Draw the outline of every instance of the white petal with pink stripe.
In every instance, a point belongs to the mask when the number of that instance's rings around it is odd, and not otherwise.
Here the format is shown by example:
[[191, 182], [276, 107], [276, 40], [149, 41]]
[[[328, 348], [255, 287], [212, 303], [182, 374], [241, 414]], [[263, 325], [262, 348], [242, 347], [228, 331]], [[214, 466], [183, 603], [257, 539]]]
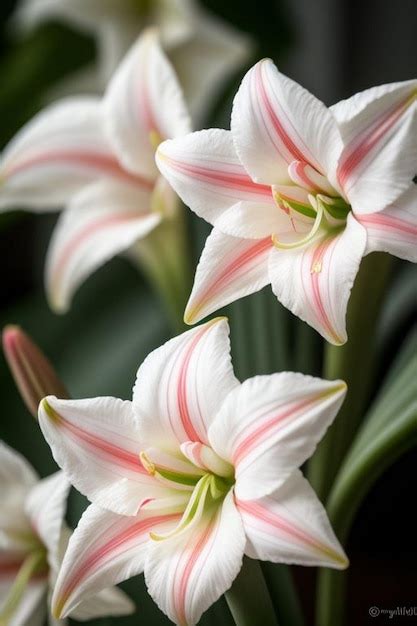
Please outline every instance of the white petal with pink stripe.
[[133, 185], [116, 183], [112, 181], [102, 180], [85, 187], [73, 197], [66, 211], [60, 216], [51, 240], [46, 262], [45, 279], [50, 306], [54, 311], [63, 313], [68, 310], [73, 295], [79, 285], [95, 270], [117, 254], [125, 251], [138, 239], [144, 237], [158, 225], [162, 218], [161, 214], [151, 211], [152, 193]]
[[246, 499], [267, 494], [278, 487], [294, 469], [299, 467], [310, 457], [340, 408], [346, 393], [346, 384], [339, 380], [330, 382], [296, 373], [285, 372], [276, 374], [251, 378], [229, 393], [209, 431], [210, 442], [217, 454], [235, 467], [236, 497]]
[[258, 240], [237, 238], [226, 235], [214, 228], [207, 240], [197, 268], [193, 289], [186, 307], [184, 318], [186, 322], [191, 324], [199, 321], [211, 313], [228, 304], [240, 298], [256, 292], [270, 283], [268, 268], [269, 256], [273, 248], [271, 239], [267, 238]]
[[268, 561], [302, 565], [311, 565], [345, 569], [349, 562], [332, 530], [325, 511], [311, 487], [298, 470], [294, 470], [281, 487], [267, 496], [250, 499], [237, 499], [237, 506], [241, 514], [247, 538], [246, 552], [250, 557]]
[[380, 212], [366, 215], [359, 215], [358, 220], [367, 231], [367, 243], [366, 254], [375, 251], [384, 251], [409, 261], [417, 263], [417, 187], [415, 183], [401, 198]]

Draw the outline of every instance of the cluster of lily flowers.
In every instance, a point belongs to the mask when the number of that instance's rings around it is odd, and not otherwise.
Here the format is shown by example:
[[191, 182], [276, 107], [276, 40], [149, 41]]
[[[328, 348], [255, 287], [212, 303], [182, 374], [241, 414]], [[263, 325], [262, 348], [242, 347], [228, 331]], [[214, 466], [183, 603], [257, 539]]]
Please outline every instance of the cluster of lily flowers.
[[[179, 80], [166, 53], [191, 44], [180, 15], [176, 29], [144, 30], [114, 71], [114, 62], [106, 61], [113, 74], [102, 96], [69, 97], [49, 106], [24, 127], [2, 152], [0, 202], [2, 208], [23, 207], [36, 211], [62, 209], [46, 259], [46, 291], [53, 310], [66, 311], [78, 286], [95, 270], [119, 252], [150, 249], [160, 229], [171, 230], [169, 241], [173, 243], [183, 203], [213, 226], [200, 259], [185, 314], [186, 324], [198, 322], [227, 304], [270, 285], [280, 302], [337, 346], [347, 341], [345, 318], [350, 292], [362, 258], [377, 249], [417, 262], [417, 80], [371, 88], [329, 108], [278, 70], [271, 60], [262, 60], [247, 72], [234, 99], [230, 130], [212, 129], [191, 132], [192, 122]], [[39, 404], [38, 423], [61, 471], [41, 481], [23, 458], [3, 443], [0, 448], [0, 623], [15, 626], [42, 624], [48, 606], [55, 619], [128, 614], [135, 610], [131, 600], [114, 585], [143, 572], [149, 593], [166, 616], [181, 626], [197, 624], [203, 612], [231, 587], [241, 568], [243, 557], [300, 565], [346, 568], [348, 562], [319, 500], [299, 469], [313, 452], [337, 414], [346, 393], [346, 383], [286, 372], [237, 381], [231, 364], [228, 321], [219, 316], [172, 339], [149, 355], [138, 369], [132, 402], [110, 397], [70, 400], [40, 357], [31, 352], [33, 370], [25, 385], [33, 391], [35, 405], [41, 396], [33, 381], [41, 381], [46, 396]], [[71, 484], [91, 501], [73, 534], [65, 524], [66, 501]], [[12, 328], [5, 336], [5, 350], [18, 372], [19, 368], [19, 333]], [[42, 16], [42, 2], [26, 3], [27, 22]], [[138, 32], [126, 13], [121, 30], [126, 33]], [[55, 11], [71, 12], [66, 3], [55, 0]], [[175, 66], [190, 53], [171, 54]], [[217, 39], [213, 46], [220, 58], [226, 54]], [[236, 42], [233, 49], [240, 64], [242, 46]], [[231, 34], [224, 32], [223, 47]]]

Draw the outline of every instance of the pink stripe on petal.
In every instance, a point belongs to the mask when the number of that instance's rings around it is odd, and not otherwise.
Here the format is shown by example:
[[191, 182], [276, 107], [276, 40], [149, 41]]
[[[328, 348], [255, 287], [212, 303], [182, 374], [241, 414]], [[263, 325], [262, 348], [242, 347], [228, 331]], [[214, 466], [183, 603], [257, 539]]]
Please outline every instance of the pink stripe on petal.
[[193, 420], [190, 414], [187, 395], [188, 395], [187, 388], [189, 365], [194, 352], [203, 337], [211, 330], [212, 326], [211, 324], [202, 327], [201, 331], [197, 333], [186, 351], [181, 364], [179, 374], [177, 390], [177, 397], [179, 412], [184, 430], [187, 436], [190, 441], [201, 442], [201, 439], [198, 433], [194, 427]]
[[[54, 264], [54, 282], [58, 281], [68, 261], [80, 246], [88, 241], [92, 234], [99, 230], [105, 230], [132, 222], [136, 222], [140, 216], [131, 212], [126, 212], [125, 214], [113, 215], [108, 215], [104, 217], [100, 217], [89, 223], [82, 229], [73, 235], [66, 243], [60, 252], [58, 259]], [[144, 215], [145, 219], [149, 215]]]
[[413, 237], [417, 237], [417, 225], [402, 219], [382, 213], [373, 213], [375, 214], [363, 215], [358, 216], [357, 219], [360, 223], [366, 227], [372, 227], [370, 228], [388, 232], [397, 232], [403, 234], [409, 235]]
[[209, 542], [210, 538], [218, 524], [216, 516], [216, 520], [210, 522], [199, 537], [196, 543], [185, 552], [185, 558], [186, 562], [175, 586], [174, 591], [174, 600], [175, 608], [179, 621], [179, 626], [187, 626], [186, 609], [186, 597], [188, 585], [191, 576], [197, 562], [204, 549]]
[[97, 170], [98, 174], [108, 174], [124, 181], [138, 186], [144, 189], [152, 190], [154, 185], [152, 181], [131, 173], [121, 167], [118, 161], [115, 157], [97, 152], [62, 150], [49, 150], [18, 162], [15, 165], [11, 164], [5, 171], [4, 175], [7, 177], [15, 176], [34, 166], [49, 164], [54, 165], [63, 163], [82, 167], [93, 170]]
[[133, 544], [137, 541], [138, 535], [147, 536], [146, 540], [148, 540], [149, 532], [157, 525], [164, 522], [177, 521], [181, 519], [181, 515], [176, 513], [175, 514], [159, 515], [140, 520], [94, 550], [86, 550], [83, 561], [67, 580], [62, 589], [62, 593], [57, 601], [55, 609], [58, 614], [61, 614], [62, 610], [73, 592], [86, 578], [108, 562], [110, 559], [114, 558], [114, 553], [119, 554], [129, 549], [129, 542], [133, 542]]
[[315, 194], [321, 192], [333, 196], [338, 195], [328, 181], [326, 177], [319, 173], [317, 170], [307, 163], [299, 161], [292, 161], [288, 167], [288, 172], [291, 179], [295, 184], [300, 186]]
[[54, 412], [57, 417], [57, 426], [65, 430], [68, 436], [79, 446], [94, 451], [95, 454], [99, 454], [107, 460], [125, 469], [148, 476], [148, 473], [143, 466], [141, 462], [138, 454], [133, 453], [99, 437], [91, 433], [86, 430], [72, 424], [62, 416]]
[[[321, 553], [325, 553], [334, 557], [334, 552], [328, 547], [312, 535], [308, 533], [303, 529], [274, 513], [269, 512], [266, 508], [252, 501], [236, 500], [236, 505], [239, 510], [253, 518], [254, 521], [262, 523], [262, 530], [271, 535], [275, 534], [277, 530], [287, 535], [290, 540], [295, 542], [302, 547], [307, 546]], [[258, 528], [258, 523], [253, 527]]]
[[307, 398], [301, 402], [291, 404], [281, 412], [264, 422], [254, 430], [245, 436], [236, 446], [233, 453], [233, 464], [235, 467], [258, 446], [260, 442], [271, 436], [277, 427], [281, 427], [282, 423], [289, 419], [294, 417], [302, 411], [309, 408], [318, 401], [321, 401], [321, 397]]
[[[169, 161], [170, 167], [203, 183], [208, 183], [226, 189], [231, 189], [239, 191], [264, 196], [267, 200], [272, 200], [271, 190], [271, 186], [256, 183], [248, 176], [239, 171], [233, 171], [233, 166], [229, 165], [229, 171], [227, 171], [227, 164], [224, 164], [224, 171], [200, 165], [195, 165], [183, 162], [163, 154], [163, 159]], [[215, 161], [214, 166], [219, 165]]]
[[198, 467], [205, 469], [206, 467], [202, 457], [203, 444], [196, 442], [186, 442], [181, 445], [181, 449], [188, 459], [192, 462]]
[[[340, 343], [340, 339], [334, 329], [330, 321], [323, 303], [321, 291], [322, 267], [324, 257], [330, 246], [333, 241], [333, 238], [328, 238], [319, 245], [314, 251], [310, 268], [310, 277], [313, 296], [313, 302], [317, 316], [321, 324], [326, 330], [330, 337], [334, 339], [336, 343]], [[329, 266], [331, 261], [328, 260]]]
[[255, 68], [255, 85], [263, 106], [263, 109], [267, 114], [275, 133], [275, 139], [274, 143], [280, 155], [289, 163], [294, 160], [299, 161], [306, 161], [305, 156], [291, 138], [286, 129], [283, 122], [296, 134], [296, 132], [281, 106], [278, 115], [274, 107], [278, 106], [277, 102], [272, 103], [266, 90], [263, 73], [263, 64], [259, 63]]
[[359, 136], [355, 137], [345, 149], [337, 169], [337, 179], [344, 190], [348, 183], [353, 181], [353, 176], [358, 173], [358, 169], [369, 154], [393, 127], [407, 109], [416, 96], [413, 96], [400, 103], [395, 105], [381, 116], [369, 127], [364, 130]]
[[190, 321], [196, 318], [209, 301], [232, 284], [235, 279], [245, 272], [247, 265], [273, 247], [272, 241], [270, 237], [260, 240], [255, 240], [252, 246], [239, 255], [227, 266], [213, 272], [213, 276], [211, 280], [204, 291], [193, 305], [192, 309], [187, 312], [186, 321]]
[[307, 189], [311, 192], [320, 192], [321, 188], [315, 183], [313, 179], [308, 176], [308, 165], [300, 161], [294, 161], [288, 166], [288, 171], [291, 178], [295, 183]]

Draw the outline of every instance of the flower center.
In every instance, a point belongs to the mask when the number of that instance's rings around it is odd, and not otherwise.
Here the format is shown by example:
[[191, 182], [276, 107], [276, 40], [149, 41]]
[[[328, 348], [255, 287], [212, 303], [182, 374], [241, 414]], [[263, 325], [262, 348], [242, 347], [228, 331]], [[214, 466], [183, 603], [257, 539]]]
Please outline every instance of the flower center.
[[234, 470], [231, 464], [218, 456], [210, 447], [198, 442], [186, 442], [181, 445], [181, 452], [177, 455], [154, 449], [149, 449], [140, 453], [140, 458], [145, 469], [160, 482], [185, 497], [185, 504], [181, 519], [176, 527], [170, 533], [163, 535], [151, 533], [151, 538], [157, 541], [177, 535], [198, 522], [204, 517], [213, 515], [235, 483]]
[[293, 161], [288, 168], [289, 177], [294, 184], [288, 185], [276, 185], [272, 187], [272, 193], [277, 207], [289, 216], [294, 233], [289, 233], [287, 241], [275, 234], [272, 237], [275, 247], [285, 249], [298, 248], [307, 244], [317, 235], [344, 227], [351, 207], [339, 194], [325, 177], [309, 165], [300, 161]]

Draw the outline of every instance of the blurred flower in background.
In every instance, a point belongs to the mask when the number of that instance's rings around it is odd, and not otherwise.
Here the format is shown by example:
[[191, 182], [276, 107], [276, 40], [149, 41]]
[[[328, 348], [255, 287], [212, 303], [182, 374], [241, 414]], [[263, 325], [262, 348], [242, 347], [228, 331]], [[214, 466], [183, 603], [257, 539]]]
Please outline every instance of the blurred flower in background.
[[126, 52], [136, 39], [139, 33], [149, 26], [158, 27], [162, 44], [175, 68], [195, 120], [201, 120], [226, 79], [248, 61], [251, 50], [251, 44], [248, 38], [207, 11], [192, 0], [23, 0], [15, 16], [15, 24], [25, 32], [43, 21], [57, 19], [94, 35], [97, 42], [98, 59], [95, 66], [68, 83], [66, 88], [67, 92], [101, 92]]
[[[35, 472], [21, 455], [0, 440], [0, 497], [1, 501], [0, 524], [0, 623], [10, 626], [41, 626], [45, 621], [55, 584], [71, 533], [64, 520], [70, 486], [63, 472], [56, 473], [40, 481]], [[135, 606], [125, 593], [115, 587], [102, 591], [80, 604], [72, 614], [73, 618], [83, 621], [107, 615], [126, 615], [134, 612]]]
[[53, 235], [46, 264], [46, 288], [51, 307], [57, 312], [65, 312], [68, 308], [74, 291], [95, 269], [113, 256], [130, 248], [138, 240], [145, 238], [164, 221], [163, 249], [154, 238], [146, 249], [138, 248], [138, 253], [168, 301], [181, 319], [185, 296], [182, 292], [187, 272], [183, 265], [184, 245], [180, 214], [183, 209], [174, 191], [159, 174], [154, 161], [155, 149], [164, 138], [183, 135], [190, 130], [190, 120], [180, 87], [171, 66], [159, 45], [156, 30], [147, 30], [135, 43], [113, 76], [102, 100], [94, 96], [66, 98], [54, 104], [39, 114], [20, 131], [3, 152], [1, 166], [0, 206], [7, 208], [24, 206], [40, 212], [66, 207]]

